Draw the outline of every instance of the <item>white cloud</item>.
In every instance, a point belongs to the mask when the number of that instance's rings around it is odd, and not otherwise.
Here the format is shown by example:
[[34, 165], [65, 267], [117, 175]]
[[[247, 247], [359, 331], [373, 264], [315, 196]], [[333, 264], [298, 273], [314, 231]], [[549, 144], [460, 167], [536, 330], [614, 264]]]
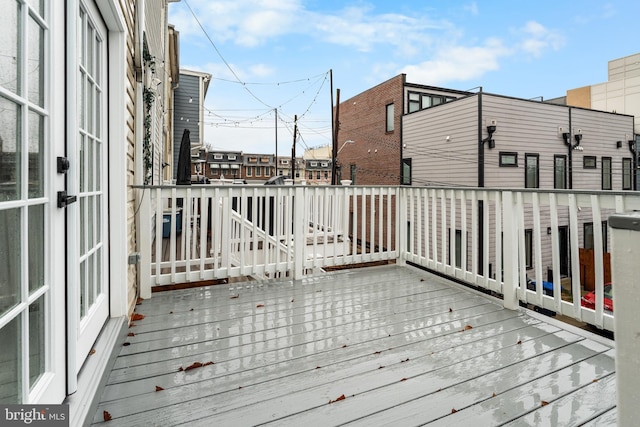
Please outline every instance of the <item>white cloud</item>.
[[479, 15], [479, 10], [476, 2], [474, 1], [469, 4], [464, 6], [463, 9], [464, 10], [472, 14], [473, 15]]
[[528, 21], [525, 26], [517, 31], [524, 37], [520, 44], [521, 50], [537, 58], [543, 55], [548, 50], [558, 51], [565, 43], [565, 39], [559, 31], [548, 29], [538, 22], [532, 21]]
[[511, 51], [496, 39], [490, 39], [481, 46], [472, 47], [458, 46], [447, 46], [440, 49], [433, 59], [405, 67], [400, 71], [407, 74], [408, 81], [423, 82], [430, 85], [442, 85], [457, 81], [464, 81], [478, 78], [490, 71], [495, 71], [500, 68], [499, 59], [504, 56], [509, 55]]

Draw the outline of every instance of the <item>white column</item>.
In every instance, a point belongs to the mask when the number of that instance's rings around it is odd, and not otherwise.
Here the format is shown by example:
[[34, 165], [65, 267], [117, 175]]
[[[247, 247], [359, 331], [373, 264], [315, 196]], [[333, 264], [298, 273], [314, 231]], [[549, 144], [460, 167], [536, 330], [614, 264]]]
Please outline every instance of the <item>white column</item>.
[[[518, 248], [517, 244], [518, 238], [518, 234], [516, 217], [516, 211], [514, 202], [513, 193], [509, 191], [502, 192], [503, 204], [503, 262], [504, 268], [503, 283], [503, 299], [504, 307], [513, 310], [519, 308], [517, 291], [518, 279], [518, 259], [517, 252]], [[501, 268], [497, 264], [496, 269]]]
[[640, 212], [611, 215], [608, 220], [612, 230], [611, 237], [612, 246], [611, 263], [613, 299], [615, 303], [614, 320], [616, 344], [617, 420], [618, 426], [636, 426], [640, 417], [640, 394], [637, 389], [640, 384], [640, 324], [637, 317], [637, 311], [640, 304], [640, 290], [637, 285], [640, 274]]

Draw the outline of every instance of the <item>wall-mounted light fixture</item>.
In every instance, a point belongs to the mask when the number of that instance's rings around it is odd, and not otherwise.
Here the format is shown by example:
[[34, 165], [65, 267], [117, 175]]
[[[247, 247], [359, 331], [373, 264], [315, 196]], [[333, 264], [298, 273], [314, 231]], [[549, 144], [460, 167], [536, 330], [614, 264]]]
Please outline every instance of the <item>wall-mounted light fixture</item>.
[[629, 151], [634, 152], [635, 148], [635, 141], [633, 140], [628, 140]]
[[570, 145], [570, 133], [568, 132], [563, 132], [562, 135], [564, 142], [566, 145]]
[[622, 141], [618, 140], [617, 142], [616, 140], [616, 148], [620, 149], [622, 146]]
[[491, 149], [495, 148], [495, 140], [491, 138], [496, 131], [496, 125], [490, 125], [485, 129], [487, 129], [488, 137], [482, 140], [483, 144], [488, 142], [489, 148]]
[[583, 136], [580, 130], [578, 130], [578, 132], [574, 134], [574, 138], [576, 142], [572, 147], [573, 150], [579, 151], [583, 151], [583, 147], [579, 145], [581, 141]]
[[551, 235], [552, 234], [552, 230], [551, 227], [547, 227], [547, 235]]

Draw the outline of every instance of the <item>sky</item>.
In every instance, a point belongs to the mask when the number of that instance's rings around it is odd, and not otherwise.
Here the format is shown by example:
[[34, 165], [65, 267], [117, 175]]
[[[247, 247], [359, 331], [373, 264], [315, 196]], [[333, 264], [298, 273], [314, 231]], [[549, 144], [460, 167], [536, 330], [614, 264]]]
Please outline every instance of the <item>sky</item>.
[[339, 88], [341, 102], [401, 73], [407, 74], [407, 82], [463, 90], [481, 87], [486, 92], [522, 98], [553, 98], [565, 95], [567, 90], [607, 81], [608, 61], [640, 52], [640, 36], [637, 25], [640, 14], [640, 0], [597, 1], [593, 0], [508, 0], [463, 1], [453, 0], [182, 0], [169, 6], [169, 21], [180, 34], [180, 68], [208, 72], [213, 76], [205, 99], [204, 143], [214, 150], [234, 150], [249, 153], [274, 154], [290, 156], [293, 143], [294, 115], [298, 117], [297, 157], [306, 149], [331, 144], [331, 101]]

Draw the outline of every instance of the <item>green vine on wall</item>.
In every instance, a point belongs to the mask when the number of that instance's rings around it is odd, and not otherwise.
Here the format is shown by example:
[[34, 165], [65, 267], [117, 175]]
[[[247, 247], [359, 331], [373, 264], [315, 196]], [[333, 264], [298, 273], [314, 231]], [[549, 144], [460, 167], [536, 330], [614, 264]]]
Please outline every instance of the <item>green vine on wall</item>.
[[[152, 120], [151, 111], [155, 96], [155, 92], [145, 86], [143, 87], [144, 117], [143, 156], [144, 180], [144, 184], [147, 185], [151, 184], [153, 165], [151, 144], [151, 124]], [[153, 74], [155, 71], [155, 59], [149, 52], [145, 37], [143, 41], [143, 59], [145, 68], [149, 68]]]

